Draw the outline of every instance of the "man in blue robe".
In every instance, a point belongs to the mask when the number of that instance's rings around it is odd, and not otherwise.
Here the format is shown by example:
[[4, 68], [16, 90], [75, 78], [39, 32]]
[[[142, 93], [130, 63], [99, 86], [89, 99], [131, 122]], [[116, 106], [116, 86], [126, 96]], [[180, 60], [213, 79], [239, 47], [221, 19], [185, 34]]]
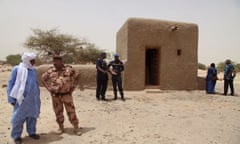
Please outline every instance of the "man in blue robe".
[[218, 79], [217, 75], [217, 71], [215, 67], [215, 64], [213, 63], [211, 63], [210, 68], [209, 66], [206, 78], [206, 93], [210, 94], [214, 94], [215, 92], [215, 88], [216, 82]]
[[13, 138], [16, 144], [21, 144], [22, 142], [21, 136], [23, 129], [24, 122], [26, 122], [26, 128], [28, 133], [31, 138], [35, 139], [39, 139], [40, 137], [36, 132], [36, 128], [37, 118], [39, 117], [40, 111], [40, 93], [38, 81], [37, 76], [37, 72], [34, 66], [35, 62], [35, 57], [37, 56], [33, 53], [24, 53], [22, 56], [22, 62], [18, 65], [14, 67], [13, 68], [9, 79], [7, 91], [8, 97], [8, 101], [13, 107], [13, 113], [11, 121], [12, 125], [11, 137]]

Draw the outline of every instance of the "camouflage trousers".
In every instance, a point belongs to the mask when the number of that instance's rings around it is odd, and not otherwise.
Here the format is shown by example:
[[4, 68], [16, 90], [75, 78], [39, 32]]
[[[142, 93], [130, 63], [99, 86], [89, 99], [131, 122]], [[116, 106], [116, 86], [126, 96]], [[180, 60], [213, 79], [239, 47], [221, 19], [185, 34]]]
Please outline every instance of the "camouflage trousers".
[[56, 116], [56, 120], [59, 125], [59, 126], [63, 126], [64, 120], [64, 113], [63, 115], [64, 108], [64, 106], [67, 113], [68, 117], [68, 118], [71, 123], [74, 127], [78, 127], [78, 123], [79, 123], [77, 116], [76, 117], [75, 107], [74, 105], [72, 96], [69, 94], [70, 95], [58, 96], [52, 96], [52, 102], [54, 111]]

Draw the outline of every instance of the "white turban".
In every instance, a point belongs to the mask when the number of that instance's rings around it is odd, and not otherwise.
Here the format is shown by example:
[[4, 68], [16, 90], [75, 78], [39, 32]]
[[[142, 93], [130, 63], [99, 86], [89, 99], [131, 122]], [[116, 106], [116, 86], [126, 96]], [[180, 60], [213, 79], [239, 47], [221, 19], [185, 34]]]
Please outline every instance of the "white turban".
[[17, 74], [15, 83], [10, 93], [10, 96], [16, 99], [18, 103], [20, 106], [24, 98], [23, 94], [25, 89], [26, 81], [28, 77], [28, 69], [34, 69], [34, 67], [31, 63], [30, 61], [36, 58], [36, 54], [28, 52], [25, 52], [22, 56], [22, 62], [19, 64]]
[[21, 60], [22, 58], [22, 63], [23, 63], [25, 68], [29, 68], [32, 69], [33, 67], [33, 65], [29, 62], [32, 60], [36, 58], [36, 54], [34, 53], [26, 52], [22, 55]]

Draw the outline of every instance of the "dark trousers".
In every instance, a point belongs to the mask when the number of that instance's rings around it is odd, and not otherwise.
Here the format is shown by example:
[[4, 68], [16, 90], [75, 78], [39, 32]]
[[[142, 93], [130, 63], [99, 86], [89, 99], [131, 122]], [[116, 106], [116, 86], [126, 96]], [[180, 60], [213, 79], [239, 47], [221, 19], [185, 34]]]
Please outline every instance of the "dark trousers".
[[228, 90], [228, 86], [230, 86], [231, 92], [232, 97], [234, 94], [233, 80], [232, 79], [228, 80], [225, 79], [224, 82], [224, 95], [227, 95]]
[[100, 99], [100, 95], [102, 99], [105, 99], [105, 95], [107, 88], [108, 79], [100, 77], [97, 77], [97, 83], [96, 94], [96, 98], [99, 99]]
[[122, 99], [123, 97], [124, 99], [123, 89], [122, 84], [122, 80], [121, 76], [112, 76], [112, 86], [113, 84], [114, 97], [117, 98], [117, 86], [118, 88]]

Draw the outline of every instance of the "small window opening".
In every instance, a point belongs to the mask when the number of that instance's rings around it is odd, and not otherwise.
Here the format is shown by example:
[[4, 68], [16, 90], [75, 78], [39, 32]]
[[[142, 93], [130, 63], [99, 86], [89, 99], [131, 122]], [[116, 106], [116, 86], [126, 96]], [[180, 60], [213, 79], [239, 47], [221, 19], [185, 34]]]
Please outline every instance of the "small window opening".
[[180, 49], [178, 49], [177, 52], [177, 56], [180, 56], [182, 54], [182, 50]]

